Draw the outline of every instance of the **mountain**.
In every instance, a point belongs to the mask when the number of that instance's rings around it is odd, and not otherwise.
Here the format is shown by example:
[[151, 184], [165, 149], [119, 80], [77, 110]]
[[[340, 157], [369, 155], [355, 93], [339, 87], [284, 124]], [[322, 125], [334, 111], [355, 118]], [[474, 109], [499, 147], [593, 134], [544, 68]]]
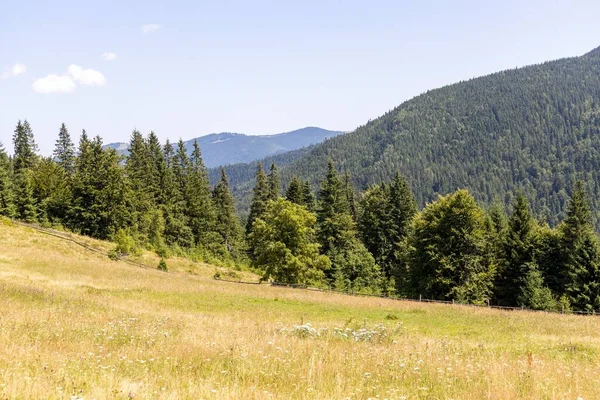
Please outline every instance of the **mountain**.
[[[203, 156], [204, 162], [208, 168], [237, 163], [245, 163], [266, 157], [291, 151], [322, 142], [327, 139], [343, 134], [341, 131], [332, 131], [314, 127], [307, 127], [299, 130], [272, 135], [248, 135], [237, 133], [223, 133], [211, 134], [193, 139], [185, 142], [186, 147], [191, 154], [194, 139], [198, 140]], [[105, 146], [115, 149], [122, 154], [127, 154], [128, 143], [112, 143]]]
[[[565, 203], [577, 179], [583, 179], [591, 198], [595, 216], [600, 209], [600, 47], [584, 55], [496, 73], [432, 90], [403, 103], [393, 110], [345, 135], [333, 138], [313, 148], [282, 168], [281, 175], [284, 185], [295, 174], [316, 184], [324, 175], [328, 158], [334, 159], [338, 169], [350, 173], [354, 184], [360, 188], [379, 181], [390, 180], [397, 170], [407, 176], [421, 205], [444, 193], [452, 192], [458, 188], [467, 188], [483, 203], [500, 202], [508, 205], [514, 192], [521, 190], [530, 200], [536, 214], [553, 224], [562, 218]], [[249, 186], [242, 182], [232, 182], [234, 188]]]

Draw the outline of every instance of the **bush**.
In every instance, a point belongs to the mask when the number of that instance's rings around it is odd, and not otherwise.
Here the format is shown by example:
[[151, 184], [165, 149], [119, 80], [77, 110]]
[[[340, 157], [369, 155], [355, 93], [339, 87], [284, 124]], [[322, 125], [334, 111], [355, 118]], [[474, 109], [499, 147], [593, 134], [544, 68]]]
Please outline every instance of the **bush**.
[[166, 262], [164, 259], [165, 258], [161, 258], [158, 265], [158, 269], [162, 271], [167, 272], [168, 270]]
[[142, 254], [134, 238], [130, 234], [128, 230], [120, 229], [114, 236], [113, 240], [117, 246], [114, 250], [117, 256], [136, 255], [136, 256]]

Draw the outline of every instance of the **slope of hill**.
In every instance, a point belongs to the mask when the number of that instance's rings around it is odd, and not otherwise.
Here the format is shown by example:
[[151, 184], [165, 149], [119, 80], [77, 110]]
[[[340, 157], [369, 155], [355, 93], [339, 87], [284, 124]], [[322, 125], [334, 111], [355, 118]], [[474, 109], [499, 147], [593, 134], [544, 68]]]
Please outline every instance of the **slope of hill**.
[[[211, 134], [186, 141], [185, 144], [190, 154], [192, 149], [194, 140], [197, 140], [202, 150], [204, 162], [208, 168], [238, 163], [244, 163], [302, 148], [308, 146], [320, 143], [327, 139], [340, 135], [342, 131], [332, 131], [314, 127], [308, 127], [294, 131], [272, 135], [248, 135], [236, 133], [225, 133]], [[112, 143], [105, 146], [115, 149], [122, 154], [127, 154], [128, 143]]]
[[530, 199], [537, 214], [553, 223], [562, 218], [564, 203], [577, 179], [584, 179], [593, 200], [593, 206], [597, 216], [600, 205], [600, 48], [580, 57], [569, 58], [497, 73], [433, 90], [414, 98], [350, 133], [329, 140], [313, 149], [282, 170], [282, 182], [287, 182], [294, 173], [315, 183], [324, 175], [328, 157], [332, 158], [340, 170], [349, 172], [355, 184], [361, 188], [371, 183], [391, 179], [398, 169], [407, 176], [421, 204], [434, 199], [438, 193], [447, 193], [460, 188], [468, 188], [481, 202], [510, 201], [510, 193], [522, 189]]
[[[5, 398], [240, 398], [304, 399], [309, 398], [536, 398], [596, 398], [600, 367], [596, 360], [600, 349], [600, 319], [556, 314], [499, 311], [490, 309], [365, 298], [256, 285], [243, 285], [212, 280], [214, 268], [178, 259], [166, 260], [173, 272], [165, 273], [117, 262], [69, 242], [0, 220], [0, 397]], [[108, 250], [112, 244], [78, 237], [96, 249]], [[146, 254], [145, 262], [159, 261]]]

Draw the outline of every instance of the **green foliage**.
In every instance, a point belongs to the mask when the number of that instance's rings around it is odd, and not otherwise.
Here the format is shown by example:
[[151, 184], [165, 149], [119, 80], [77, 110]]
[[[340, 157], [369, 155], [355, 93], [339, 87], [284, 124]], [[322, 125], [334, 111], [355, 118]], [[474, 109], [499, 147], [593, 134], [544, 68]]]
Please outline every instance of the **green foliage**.
[[70, 175], [74, 173], [75, 169], [75, 146], [71, 139], [70, 135], [65, 124], [63, 123], [60, 128], [59, 135], [55, 145], [55, 149], [53, 155], [56, 162], [66, 173]]
[[242, 229], [238, 218], [235, 211], [235, 202], [230, 190], [227, 176], [223, 168], [221, 179], [214, 189], [212, 198], [216, 213], [216, 231], [221, 237], [221, 241], [231, 256], [235, 259], [241, 258], [244, 247], [244, 243]]
[[495, 300], [502, 305], [511, 305], [517, 303], [517, 299], [521, 291], [520, 285], [524, 277], [528, 272], [528, 265], [534, 260], [535, 222], [531, 215], [526, 198], [520, 192], [516, 197], [513, 206], [513, 211], [508, 222], [508, 226], [504, 244], [504, 252], [503, 256], [499, 261], [499, 267], [498, 276], [496, 280]]
[[554, 297], [550, 289], [544, 285], [543, 277], [536, 264], [531, 262], [526, 265], [527, 271], [523, 277], [520, 287], [521, 292], [518, 298], [518, 304], [529, 309], [549, 311], [560, 311], [560, 305]]
[[15, 217], [16, 215], [15, 196], [12, 178], [12, 166], [10, 161], [1, 142], [0, 143], [0, 215], [11, 218]]
[[485, 216], [471, 195], [465, 190], [460, 190], [452, 194], [440, 198], [435, 202], [431, 203], [413, 220], [410, 233], [407, 238], [407, 248], [412, 295], [436, 299], [452, 299], [472, 303], [484, 303], [489, 299], [493, 285], [495, 266], [493, 258], [486, 250]]
[[284, 283], [302, 284], [322, 282], [325, 270], [329, 268], [330, 262], [328, 258], [319, 254], [319, 246], [315, 239], [315, 233], [313, 227], [316, 221], [316, 217], [303, 207], [282, 199], [269, 201], [263, 219], [256, 220], [249, 239], [254, 250], [252, 265], [264, 271], [263, 280], [271, 279]]
[[157, 269], [161, 270], [162, 271], [167, 272], [168, 270], [168, 268], [165, 259], [161, 257], [161, 258], [158, 265]]
[[252, 229], [252, 225], [257, 218], [262, 218], [266, 209], [266, 205], [269, 197], [269, 185], [261, 163], [259, 162], [256, 169], [255, 182], [252, 201], [250, 208], [250, 212], [246, 226], [246, 234], [249, 235]]
[[129, 230], [125, 229], [119, 229], [113, 237], [113, 241], [116, 245], [114, 251], [118, 256], [126, 256], [131, 255], [138, 256], [141, 254], [141, 250], [138, 246], [135, 239], [131, 234]]
[[271, 165], [267, 178], [268, 186], [268, 200], [275, 200], [279, 198], [280, 188], [281, 185], [279, 177], [279, 172], [274, 161]]

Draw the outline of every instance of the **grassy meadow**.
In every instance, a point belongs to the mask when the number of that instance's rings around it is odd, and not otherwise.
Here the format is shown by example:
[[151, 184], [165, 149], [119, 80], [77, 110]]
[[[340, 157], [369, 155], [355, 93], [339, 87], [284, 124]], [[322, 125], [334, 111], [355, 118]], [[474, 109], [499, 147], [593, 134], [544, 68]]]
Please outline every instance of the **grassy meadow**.
[[[243, 285], [212, 280], [216, 267], [178, 259], [168, 259], [169, 273], [141, 268], [110, 259], [63, 240], [5, 222], [0, 222], [0, 399], [290, 399], [594, 399], [600, 396], [600, 318], [525, 312], [509, 312], [479, 308], [356, 297], [258, 285]], [[108, 251], [112, 244], [81, 238], [92, 246]], [[159, 260], [148, 253], [142, 257], [144, 262], [156, 266]]]

